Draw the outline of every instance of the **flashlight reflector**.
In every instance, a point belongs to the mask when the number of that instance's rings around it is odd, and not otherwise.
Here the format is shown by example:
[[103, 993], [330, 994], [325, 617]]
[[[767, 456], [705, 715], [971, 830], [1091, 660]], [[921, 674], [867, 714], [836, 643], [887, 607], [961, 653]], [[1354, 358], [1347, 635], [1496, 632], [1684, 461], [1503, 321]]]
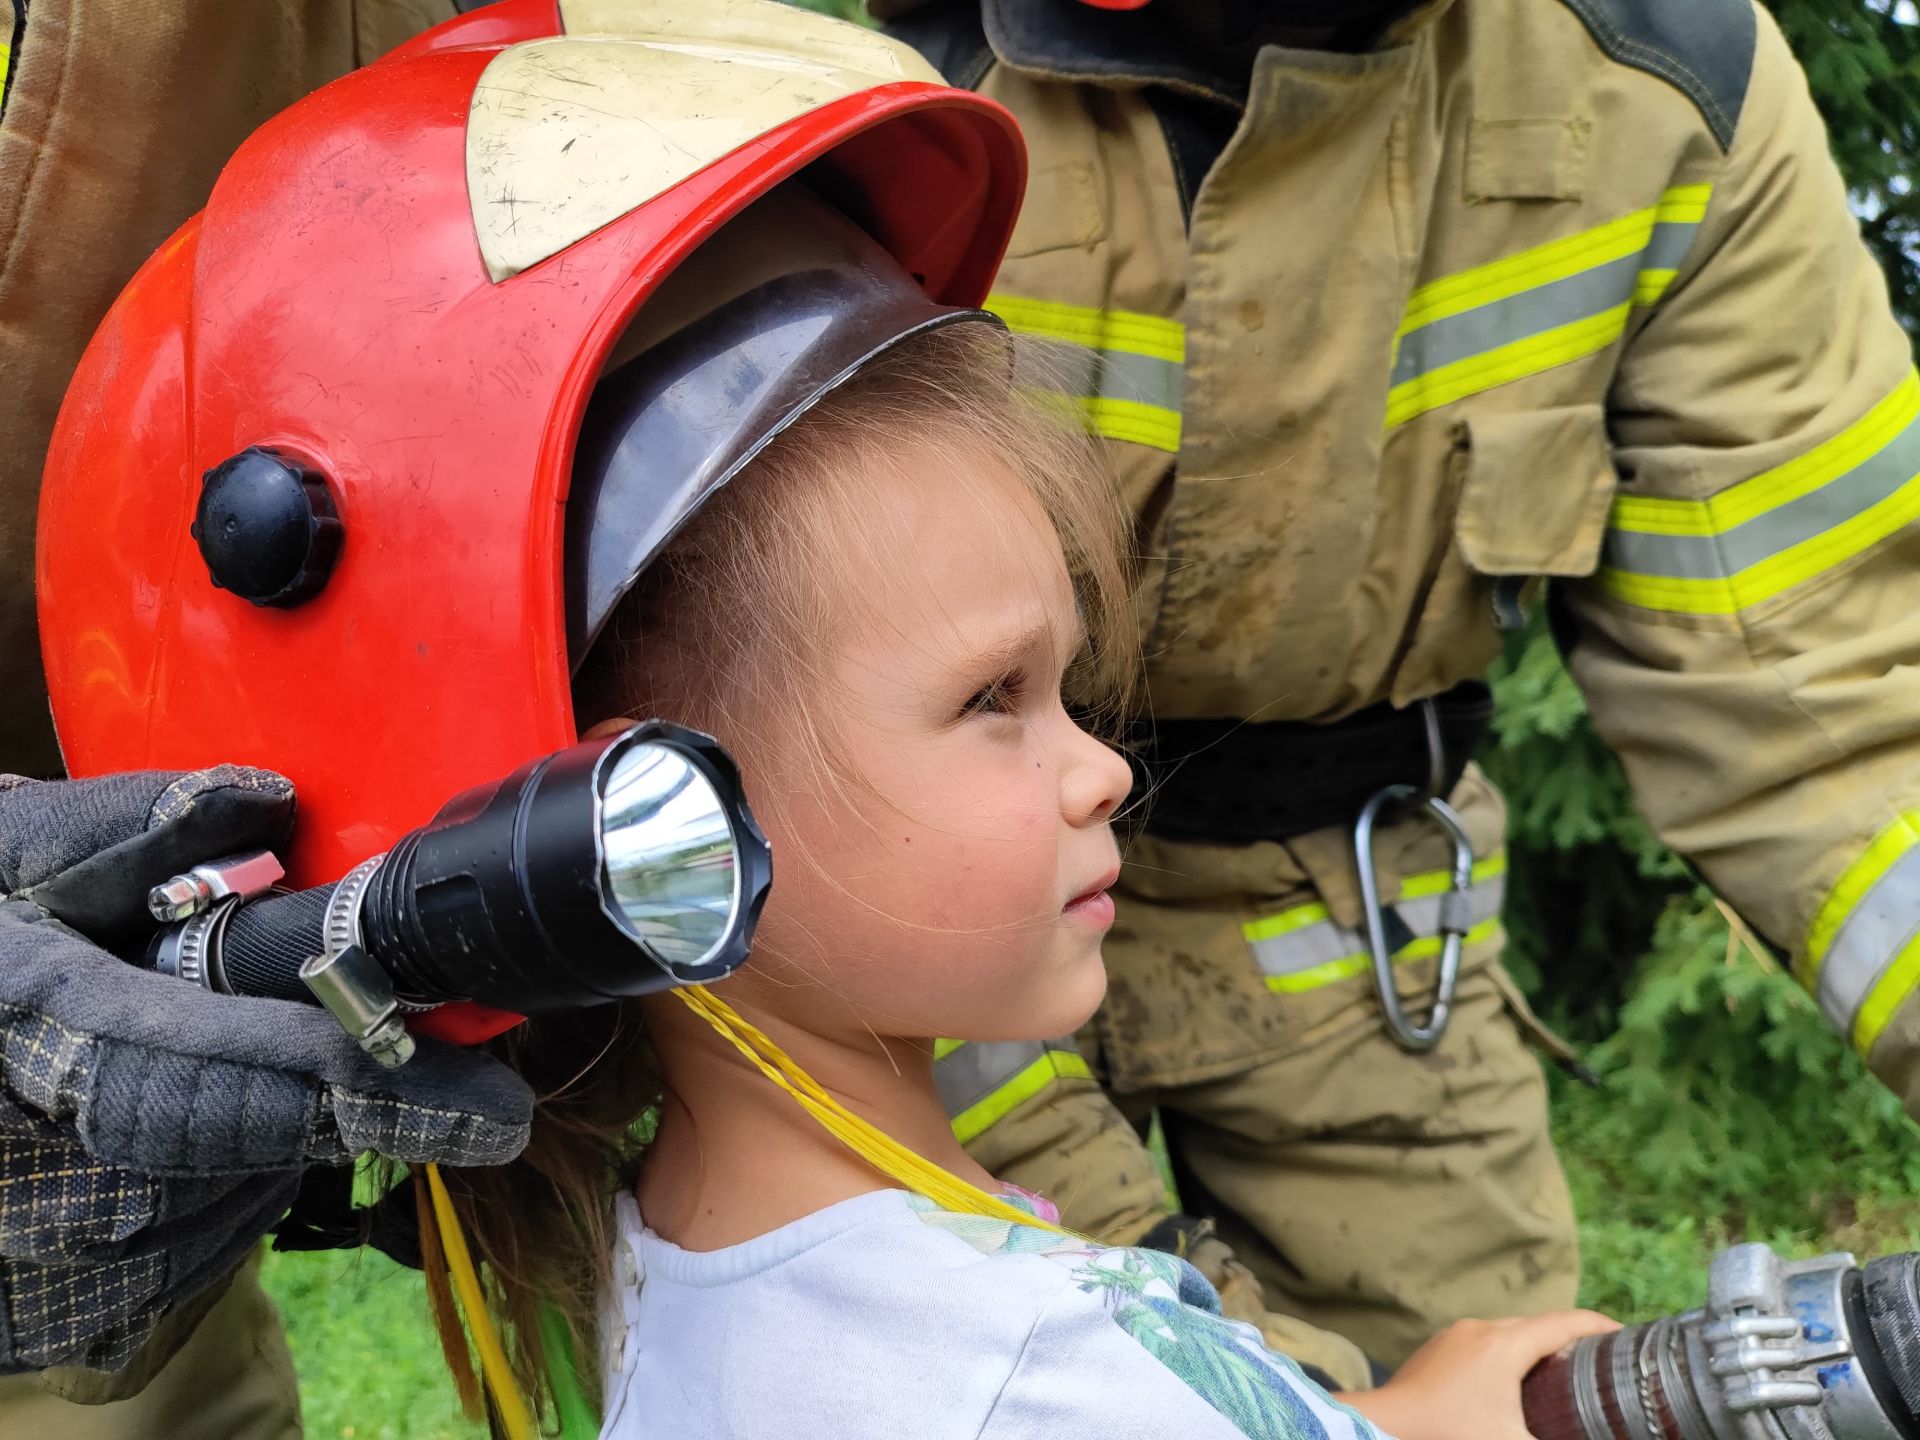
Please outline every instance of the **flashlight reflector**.
[[609, 918], [676, 976], [706, 965], [730, 934], [739, 912], [738, 842], [727, 802], [684, 751], [654, 740], [636, 738], [603, 754], [599, 777], [601, 865]]

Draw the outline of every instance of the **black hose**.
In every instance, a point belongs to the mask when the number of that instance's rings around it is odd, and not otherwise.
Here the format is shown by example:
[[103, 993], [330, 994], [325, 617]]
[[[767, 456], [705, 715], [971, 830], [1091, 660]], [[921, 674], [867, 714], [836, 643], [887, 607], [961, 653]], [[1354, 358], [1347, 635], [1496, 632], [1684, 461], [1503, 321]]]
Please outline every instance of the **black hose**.
[[298, 892], [255, 899], [240, 903], [226, 924], [221, 948], [226, 989], [235, 994], [318, 1003], [297, 972], [307, 959], [322, 952], [326, 905], [335, 887], [329, 884]]
[[1920, 1255], [1908, 1253], [1877, 1258], [1867, 1265], [1845, 1298], [1868, 1320], [1867, 1332], [1872, 1343], [1859, 1346], [1859, 1358], [1870, 1385], [1895, 1429], [1907, 1440], [1920, 1440]]

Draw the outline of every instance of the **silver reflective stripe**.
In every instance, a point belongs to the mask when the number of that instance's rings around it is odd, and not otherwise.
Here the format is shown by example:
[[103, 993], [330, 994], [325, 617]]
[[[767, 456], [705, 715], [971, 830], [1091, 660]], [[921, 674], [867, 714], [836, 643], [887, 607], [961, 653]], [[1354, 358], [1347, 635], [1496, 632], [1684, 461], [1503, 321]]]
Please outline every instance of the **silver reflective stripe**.
[[1430, 322], [1404, 335], [1390, 383], [1397, 385], [1445, 366], [1604, 312], [1626, 302], [1633, 294], [1643, 262], [1642, 254], [1634, 254], [1451, 316]]
[[1297, 974], [1365, 951], [1366, 942], [1358, 932], [1347, 930], [1329, 919], [1307, 925], [1283, 935], [1250, 942], [1256, 961], [1264, 974], [1274, 976]]
[[[1327, 918], [1281, 935], [1249, 942], [1263, 975], [1277, 977], [1297, 975], [1339, 961], [1366, 957], [1367, 943], [1364, 935]], [[1465, 930], [1498, 918], [1504, 899], [1505, 875], [1496, 875], [1474, 884], [1465, 895], [1454, 901], [1449, 894], [1436, 894], [1402, 901], [1390, 907], [1416, 939], [1438, 935], [1443, 910]]]
[[1684, 261], [1700, 228], [1697, 223], [1669, 222], [1656, 224], [1649, 244], [1640, 262], [1642, 268], [1649, 270], [1677, 270]]
[[1818, 971], [1816, 994], [1822, 1009], [1843, 1034], [1851, 1034], [1856, 1014], [1878, 980], [1920, 927], [1920, 846], [1906, 851], [1880, 877], [1842, 923]]
[[[934, 1070], [936, 1085], [946, 1112], [950, 1118], [958, 1115], [999, 1088], [1057, 1045], [1045, 1042], [965, 1042], [935, 1062]], [[1058, 1042], [1058, 1048], [1072, 1048], [1072, 1041]]]
[[1184, 384], [1184, 368], [1181, 364], [1139, 354], [1115, 350], [1099, 350], [1064, 340], [1024, 335], [1018, 353], [1019, 379], [1022, 384], [1078, 397], [1110, 399], [1153, 406], [1177, 412], [1181, 406]]
[[[1413, 293], [1393, 360], [1385, 422], [1391, 429], [1431, 410], [1602, 351], [1625, 334], [1633, 308], [1656, 306], [1674, 279], [1701, 227], [1698, 217], [1704, 214], [1710, 185], [1671, 187], [1655, 207], [1424, 285]], [[1462, 302], [1475, 293], [1497, 297], [1417, 324], [1413, 318]], [[1637, 246], [1633, 254], [1616, 253], [1623, 244]]]
[[1620, 529], [1609, 530], [1606, 546], [1606, 563], [1616, 569], [1648, 575], [1703, 579], [1732, 576], [1838, 526], [1894, 495], [1920, 472], [1920, 418], [1895, 434], [1879, 452], [1816, 489], [1714, 535], [1667, 535]]

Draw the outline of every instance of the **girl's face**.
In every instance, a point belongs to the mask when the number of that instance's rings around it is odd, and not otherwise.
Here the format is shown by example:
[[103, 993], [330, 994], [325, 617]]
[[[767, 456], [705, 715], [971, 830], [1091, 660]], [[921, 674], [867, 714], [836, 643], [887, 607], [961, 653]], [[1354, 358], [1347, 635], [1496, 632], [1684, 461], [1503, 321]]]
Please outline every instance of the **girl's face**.
[[752, 961], [735, 981], [772, 1009], [825, 1032], [986, 1040], [1047, 1038], [1071, 1032], [1096, 1009], [1106, 985], [1098, 947], [1111, 921], [1119, 858], [1109, 821], [1130, 787], [1126, 762], [1077, 726], [1062, 705], [1062, 675], [1082, 644], [1080, 621], [1059, 541], [1041, 508], [1005, 468], [974, 457], [926, 452], [857, 483], [860, 510], [834, 543], [845, 547], [827, 573], [846, 578], [815, 717], [855, 768], [847, 785], [821, 784], [817, 761], [750, 755], [750, 790], [773, 799], [764, 817], [776, 852], [776, 878]]

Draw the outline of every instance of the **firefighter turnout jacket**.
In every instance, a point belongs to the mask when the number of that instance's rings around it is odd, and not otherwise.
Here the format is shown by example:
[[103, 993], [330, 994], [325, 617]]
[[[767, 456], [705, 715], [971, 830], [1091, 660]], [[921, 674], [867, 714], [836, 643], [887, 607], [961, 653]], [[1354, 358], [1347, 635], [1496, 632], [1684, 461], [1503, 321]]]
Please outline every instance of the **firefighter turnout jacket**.
[[[1482, 674], [1543, 577], [1570, 638], [1570, 666], [1650, 821], [1791, 964], [1877, 1075], [1920, 1114], [1920, 395], [1909, 348], [1853, 217], [1804, 77], [1771, 18], [1747, 0], [1434, 0], [1411, 11], [1367, 54], [1262, 49], [1247, 84], [1197, 71], [1150, 29], [1153, 7], [1123, 18], [1052, 0], [893, 5], [893, 23], [951, 76], [1011, 106], [1029, 137], [1035, 180], [993, 304], [1055, 359], [1047, 374], [1111, 446], [1148, 560], [1141, 615], [1155, 714], [1333, 722], [1382, 700], [1402, 707]], [[1242, 931], [1269, 990], [1353, 974], [1351, 854], [1309, 836], [1290, 846], [1319, 893]], [[1148, 842], [1156, 870], [1259, 866], [1237, 851]], [[1386, 895], [1416, 902], [1429, 877], [1387, 875]]]

